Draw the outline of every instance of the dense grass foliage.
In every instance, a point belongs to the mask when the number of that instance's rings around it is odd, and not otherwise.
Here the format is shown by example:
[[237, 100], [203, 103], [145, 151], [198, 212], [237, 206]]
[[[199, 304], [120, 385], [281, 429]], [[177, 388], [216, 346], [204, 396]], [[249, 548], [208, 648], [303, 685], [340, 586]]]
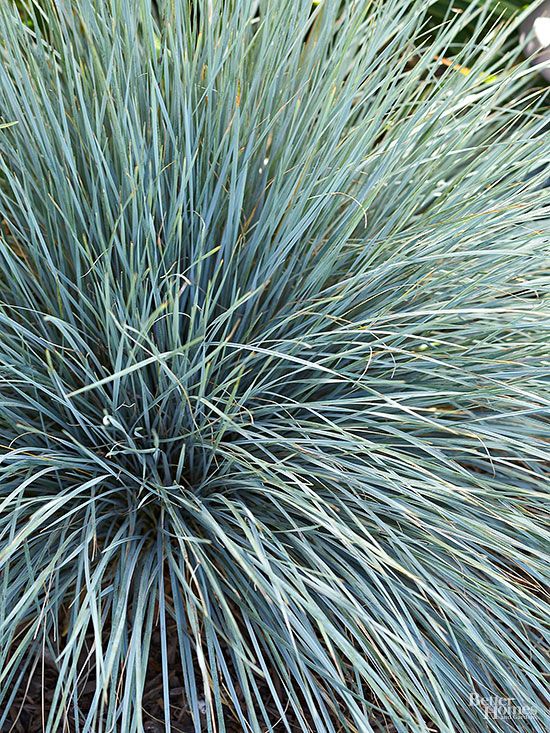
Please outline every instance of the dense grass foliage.
[[[145, 0], [42, 0], [35, 36], [8, 3], [0, 4], [0, 218], [0, 727], [31, 670], [46, 656], [58, 666], [58, 685], [44, 729], [90, 731], [143, 731], [142, 701], [153, 629], [160, 630], [166, 730], [170, 730], [168, 630], [176, 624], [181, 672], [195, 731], [224, 731], [235, 718], [245, 731], [289, 730], [366, 733], [382, 712], [399, 732], [547, 731], [543, 705], [545, 661], [541, 642], [550, 608], [542, 591], [547, 570], [548, 351], [547, 270], [548, 216], [542, 189], [549, 152], [542, 103], [529, 81], [537, 74], [503, 54], [509, 31], [471, 39], [448, 67], [439, 65], [465, 26], [487, 28], [473, 8], [426, 34], [423, 2], [311, 2], [303, 0], [162, 0], [156, 17]], [[522, 722], [494, 720], [468, 702], [473, 692], [514, 698], [535, 712]], [[88, 660], [95, 692], [91, 703], [82, 704], [82, 656]]]
[[[429, 17], [436, 23], [439, 23], [447, 18], [449, 11], [457, 13], [461, 13], [472, 4], [472, 0], [432, 0], [426, 9]], [[498, 17], [511, 18], [520, 11], [528, 7], [530, 3], [520, 0], [486, 0], [486, 9], [490, 11], [489, 18], [494, 18]], [[15, 0], [15, 4], [18, 8], [23, 18], [32, 26], [32, 15], [27, 8], [33, 4], [33, 0]], [[472, 18], [472, 23], [464, 28], [460, 36], [462, 38], [466, 37], [476, 25]], [[319, 4], [319, 0], [311, 0], [312, 6]], [[34, 3], [40, 4], [40, 0], [34, 0]], [[154, 6], [157, 0], [151, 0]]]

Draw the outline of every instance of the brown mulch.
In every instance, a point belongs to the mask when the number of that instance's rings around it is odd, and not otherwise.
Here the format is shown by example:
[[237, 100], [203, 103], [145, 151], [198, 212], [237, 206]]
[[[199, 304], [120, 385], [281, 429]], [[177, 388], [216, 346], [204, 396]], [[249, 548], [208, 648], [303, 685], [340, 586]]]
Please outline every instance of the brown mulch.
[[[46, 721], [51, 708], [58, 675], [55, 661], [46, 654], [36, 661], [17, 693], [9, 711], [7, 720], [0, 729], [0, 733], [44, 733]], [[145, 687], [143, 706], [144, 730], [148, 733], [162, 733], [166, 730], [164, 720], [163, 684], [159, 631], [153, 633], [151, 644], [151, 654]], [[168, 658], [169, 668], [171, 727], [172, 733], [196, 733], [186, 700], [183, 678], [179, 669], [178, 658], [177, 635], [174, 627], [168, 635]], [[79, 702], [82, 711], [87, 712], [95, 694], [95, 677], [91, 654], [86, 661], [83, 653], [82, 674], [82, 683], [79, 690]], [[243, 728], [228, 705], [224, 721], [227, 733], [243, 733]], [[390, 723], [381, 718], [370, 721], [374, 728], [382, 733], [392, 733], [396, 730]], [[279, 718], [275, 706], [269, 703], [271, 695], [267, 683], [262, 699], [274, 722]], [[303, 731], [297, 720], [293, 716], [292, 711], [287, 712], [291, 730]], [[61, 729], [71, 733], [75, 730], [74, 719], [69, 719]], [[280, 722], [269, 729], [271, 733], [281, 733], [288, 729]], [[316, 730], [313, 721], [309, 719], [311, 730]], [[202, 727], [206, 731], [206, 717]], [[201, 676], [197, 669], [197, 679]]]

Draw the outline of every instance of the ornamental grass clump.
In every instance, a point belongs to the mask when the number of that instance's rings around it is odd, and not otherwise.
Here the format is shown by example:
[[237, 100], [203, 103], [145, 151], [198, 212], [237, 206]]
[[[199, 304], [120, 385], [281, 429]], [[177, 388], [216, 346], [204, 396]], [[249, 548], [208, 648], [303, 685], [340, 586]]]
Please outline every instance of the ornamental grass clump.
[[[347, 733], [389, 729], [404, 732], [546, 731], [543, 634], [550, 610], [543, 589], [547, 574], [548, 363], [547, 250], [548, 121], [536, 73], [508, 47], [514, 28], [488, 28], [483, 3], [428, 29], [425, 3], [252, 0], [39, 0], [29, 29], [8, 1], [0, 9], [0, 727], [25, 714], [25, 692], [37, 674], [46, 680], [40, 705], [44, 731], [140, 733], [154, 724], [148, 702], [152, 669], [156, 669], [157, 730]], [[511, 698], [528, 711], [520, 721], [496, 719], [482, 702], [490, 696]], [[468, 23], [479, 30], [463, 45], [454, 42]]]

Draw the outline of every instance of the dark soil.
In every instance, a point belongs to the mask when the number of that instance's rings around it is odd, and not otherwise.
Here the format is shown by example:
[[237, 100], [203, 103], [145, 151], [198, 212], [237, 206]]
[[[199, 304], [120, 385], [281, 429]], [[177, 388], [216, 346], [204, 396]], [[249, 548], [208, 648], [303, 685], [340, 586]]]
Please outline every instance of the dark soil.
[[[18, 690], [9, 712], [7, 720], [1, 728], [0, 733], [44, 733], [46, 720], [51, 709], [57, 678], [57, 670], [54, 660], [47, 654], [36, 659], [29, 672], [24, 675], [24, 682]], [[152, 654], [150, 658], [143, 705], [143, 719], [146, 733], [163, 733], [166, 729], [164, 720], [163, 684], [159, 633], [153, 635], [151, 646]], [[171, 729], [173, 733], [196, 733], [186, 701], [184, 685], [177, 661], [177, 645], [175, 628], [168, 638], [168, 659], [170, 666], [170, 690]], [[95, 675], [92, 665], [83, 660], [83, 680], [79, 692], [79, 703], [83, 712], [88, 710], [95, 692]], [[227, 733], [243, 733], [243, 729], [232, 710], [227, 706], [225, 720]], [[369, 721], [373, 728], [381, 733], [393, 733], [396, 728], [380, 717]], [[270, 692], [266, 683], [262, 698], [273, 721], [279, 718], [274, 704], [270, 705]], [[303, 731], [290, 711], [288, 719], [292, 730]], [[281, 722], [269, 729], [271, 733], [282, 733], [288, 729]], [[62, 730], [72, 733], [75, 729], [74, 719], [69, 719]], [[316, 730], [310, 719], [311, 731]], [[207, 730], [205, 718], [203, 728]], [[196, 677], [200, 678], [199, 670]]]

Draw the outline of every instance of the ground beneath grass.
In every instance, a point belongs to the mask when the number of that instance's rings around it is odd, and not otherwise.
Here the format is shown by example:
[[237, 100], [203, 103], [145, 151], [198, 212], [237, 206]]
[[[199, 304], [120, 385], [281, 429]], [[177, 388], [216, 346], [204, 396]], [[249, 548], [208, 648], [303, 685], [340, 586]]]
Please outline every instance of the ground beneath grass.
[[[18, 691], [9, 712], [7, 720], [0, 730], [0, 733], [45, 733], [45, 722], [51, 709], [57, 678], [57, 670], [53, 659], [46, 655], [36, 661], [32, 673]], [[145, 733], [165, 733], [162, 669], [159, 632], [155, 632], [152, 639], [150, 663], [145, 691], [143, 711]], [[170, 678], [171, 726], [172, 733], [195, 733], [194, 725], [185, 701], [185, 692], [177, 661], [178, 648], [176, 631], [174, 627], [168, 637], [168, 659], [171, 666]], [[83, 681], [80, 691], [80, 703], [84, 712], [90, 707], [95, 691], [95, 678], [93, 667], [83, 660]], [[374, 730], [383, 733], [395, 733], [395, 727], [381, 715], [375, 715], [369, 721]], [[227, 707], [225, 723], [227, 733], [246, 733], [231, 709]], [[274, 721], [278, 718], [275, 705], [269, 703], [271, 695], [266, 683], [263, 700]], [[287, 717], [293, 731], [303, 732], [296, 718], [290, 711]], [[70, 718], [61, 729], [71, 733], [77, 730], [74, 718]], [[288, 730], [282, 722], [269, 729], [269, 733], [281, 733]], [[312, 719], [306, 715], [312, 731], [315, 730]], [[203, 731], [207, 730], [205, 717]], [[91, 642], [86, 654], [90, 654]]]

